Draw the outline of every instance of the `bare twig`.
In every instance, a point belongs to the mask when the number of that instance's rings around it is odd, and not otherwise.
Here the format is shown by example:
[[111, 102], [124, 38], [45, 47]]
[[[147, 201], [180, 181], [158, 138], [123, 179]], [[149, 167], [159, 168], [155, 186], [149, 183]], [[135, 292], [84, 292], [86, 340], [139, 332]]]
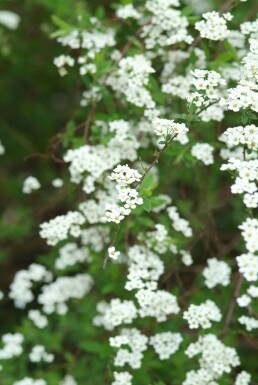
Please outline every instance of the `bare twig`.
[[221, 334], [221, 338], [222, 340], [225, 336], [228, 330], [231, 323], [236, 302], [236, 301], [239, 296], [243, 282], [243, 275], [240, 273], [238, 273], [236, 281], [234, 290], [233, 295], [230, 302], [226, 316], [223, 328]]

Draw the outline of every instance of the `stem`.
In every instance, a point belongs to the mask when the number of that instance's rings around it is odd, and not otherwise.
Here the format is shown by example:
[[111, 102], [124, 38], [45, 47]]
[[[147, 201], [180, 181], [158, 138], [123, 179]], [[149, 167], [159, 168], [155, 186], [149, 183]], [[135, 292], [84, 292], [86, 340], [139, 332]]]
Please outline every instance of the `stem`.
[[86, 120], [85, 122], [84, 129], [84, 136], [83, 134], [84, 139], [84, 143], [87, 143], [88, 139], [89, 130], [91, 122], [93, 118], [95, 110], [93, 106], [91, 106]]
[[211, 106], [219, 102], [219, 100], [216, 100], [212, 102], [206, 106], [205, 106], [199, 110], [196, 114], [196, 115], [200, 115], [201, 113], [202, 112]]
[[221, 338], [222, 340], [225, 336], [231, 323], [236, 302], [237, 299], [240, 293], [241, 288], [243, 283], [243, 275], [240, 273], [238, 273], [238, 274], [234, 290], [232, 298], [229, 305], [225, 320], [223, 328], [221, 334]]
[[[114, 245], [117, 235], [119, 231], [120, 227], [118, 224], [117, 227], [113, 237], [113, 239], [109, 247], [112, 247]], [[108, 255], [106, 255], [103, 263], [103, 267], [105, 270], [107, 263], [108, 259]]]
[[177, 135], [177, 133], [171, 136], [171, 137], [164, 146], [158, 153], [155, 158], [151, 164], [146, 170], [142, 176], [142, 178], [136, 183], [135, 188], [136, 189], [142, 182], [145, 177], [149, 172], [158, 162], [161, 156], [168, 146]]

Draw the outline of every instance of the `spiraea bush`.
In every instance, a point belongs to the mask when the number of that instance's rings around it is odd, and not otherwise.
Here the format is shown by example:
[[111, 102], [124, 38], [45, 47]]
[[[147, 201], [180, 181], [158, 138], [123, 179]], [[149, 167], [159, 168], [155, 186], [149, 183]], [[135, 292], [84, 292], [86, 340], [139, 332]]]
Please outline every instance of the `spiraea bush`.
[[[24, 6], [25, 13], [36, 5], [44, 8], [46, 14], [40, 23], [40, 32], [48, 38], [54, 54], [44, 66], [56, 72], [59, 88], [63, 81], [62, 100], [66, 94], [71, 100], [58, 116], [56, 127], [51, 120], [52, 131], [43, 135], [45, 146], [41, 151], [27, 151], [23, 169], [15, 169], [15, 194], [23, 209], [15, 226], [6, 212], [1, 225], [8, 238], [21, 239], [19, 263], [13, 265], [9, 284], [0, 295], [6, 313], [0, 347], [0, 384], [9, 385], [258, 385], [258, 327], [258, 127], [258, 23], [256, 2], [235, 0], [207, 2], [199, 0], [148, 0], [111, 2], [69, 1], [61, 3], [42, 0], [33, 5], [28, 0]], [[2, 49], [4, 59], [10, 61], [17, 43], [11, 39], [14, 33], [18, 38], [24, 15], [2, 10], [0, 14]], [[2, 161], [7, 164], [10, 142], [2, 134], [0, 149]], [[23, 247], [37, 239], [33, 254], [22, 262]], [[10, 222], [10, 232], [4, 229], [7, 216]], [[34, 119], [35, 126], [40, 125], [40, 119]], [[7, 266], [8, 252], [2, 267]]]

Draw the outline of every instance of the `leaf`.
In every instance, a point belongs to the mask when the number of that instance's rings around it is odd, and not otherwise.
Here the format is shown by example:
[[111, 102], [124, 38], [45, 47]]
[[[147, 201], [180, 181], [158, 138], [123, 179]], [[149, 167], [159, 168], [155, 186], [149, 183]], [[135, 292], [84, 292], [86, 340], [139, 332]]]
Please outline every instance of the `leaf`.
[[75, 28], [71, 25], [67, 23], [61, 19], [57, 16], [56, 15], [52, 15], [52, 19], [53, 23], [61, 29], [64, 30], [69, 31], [73, 29]]
[[193, 8], [191, 6], [187, 6], [183, 8], [181, 14], [183, 16], [188, 16], [193, 13]]
[[154, 182], [154, 175], [152, 173], [148, 173], [144, 178], [142, 182], [141, 181], [140, 192], [144, 189], [149, 190], [153, 186]]
[[150, 200], [148, 198], [144, 197], [143, 198], [143, 202], [142, 207], [143, 207], [145, 211], [150, 212], [152, 207], [151, 204]]

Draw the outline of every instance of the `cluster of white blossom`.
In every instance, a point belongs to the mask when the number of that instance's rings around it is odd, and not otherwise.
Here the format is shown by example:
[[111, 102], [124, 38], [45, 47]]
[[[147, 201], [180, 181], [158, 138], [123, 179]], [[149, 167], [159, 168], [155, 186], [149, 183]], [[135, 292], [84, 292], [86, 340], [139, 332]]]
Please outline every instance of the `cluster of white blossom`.
[[49, 284], [42, 287], [41, 292], [38, 297], [38, 303], [42, 305], [44, 313], [50, 314], [56, 312], [63, 315], [67, 313], [68, 309], [66, 302], [71, 299], [80, 299], [84, 297], [90, 290], [93, 284], [93, 280], [91, 276], [87, 274], [78, 274], [71, 277], [59, 277], [53, 282]]
[[183, 235], [188, 238], [188, 237], [192, 237], [193, 233], [192, 229], [190, 226], [189, 222], [185, 219], [180, 217], [178, 210], [175, 206], [171, 206], [167, 208], [167, 211], [168, 215], [172, 222], [172, 227], [178, 232], [182, 232]]
[[203, 304], [199, 305], [197, 305], [191, 304], [188, 309], [188, 310], [184, 312], [183, 317], [185, 319], [188, 321], [189, 327], [191, 329], [195, 329], [199, 327], [201, 327], [205, 329], [210, 328], [212, 325], [211, 321], [219, 322], [222, 318], [222, 315], [220, 310], [213, 301], [209, 300], [206, 300]]
[[118, 8], [116, 12], [117, 17], [123, 19], [131, 18], [135, 19], [139, 19], [141, 18], [141, 14], [134, 8], [132, 4], [128, 3], [130, 4], [127, 4]]
[[134, 188], [128, 187], [134, 183], [141, 181], [142, 175], [136, 170], [131, 168], [127, 165], [118, 165], [113, 171], [109, 177], [111, 180], [115, 180], [117, 184], [116, 187], [118, 194], [118, 198], [119, 202], [123, 203], [123, 206], [113, 205], [106, 205], [107, 210], [105, 215], [104, 220], [108, 222], [114, 222], [118, 224], [128, 215], [130, 214], [131, 210], [135, 208], [143, 203], [143, 199], [139, 195], [138, 191]]
[[232, 148], [232, 147], [240, 145], [246, 147], [251, 150], [257, 150], [258, 148], [258, 127], [257, 127], [253, 124], [242, 127], [244, 126], [230, 127], [218, 138], [226, 144], [228, 148]]
[[47, 326], [48, 324], [48, 320], [46, 316], [42, 314], [39, 310], [34, 309], [30, 309], [28, 313], [28, 317], [33, 323], [37, 328], [41, 329]]
[[178, 350], [180, 345], [183, 340], [183, 339], [180, 333], [177, 333], [166, 332], [162, 333], [159, 333], [155, 335], [150, 337], [149, 344], [152, 345], [155, 351], [158, 355], [161, 360], [167, 359]]
[[46, 270], [45, 266], [34, 263], [29, 266], [27, 270], [21, 270], [17, 272], [12, 283], [11, 282], [9, 297], [13, 300], [16, 307], [21, 309], [25, 308], [27, 304], [33, 301], [34, 295], [32, 291], [33, 283], [42, 281], [45, 282], [50, 282], [52, 279], [52, 273]]
[[24, 181], [23, 185], [22, 192], [26, 194], [29, 194], [34, 191], [39, 189], [41, 186], [40, 182], [34, 177], [32, 176], [28, 176]]
[[54, 358], [54, 355], [50, 353], [47, 353], [44, 346], [40, 345], [35, 345], [29, 354], [29, 358], [31, 362], [41, 362], [41, 361], [49, 363], [53, 362]]
[[258, 189], [256, 183], [254, 183], [258, 181], [257, 167], [258, 167], [258, 159], [248, 160], [243, 160], [232, 158], [230, 158], [227, 164], [223, 164], [221, 167], [221, 170], [235, 171], [238, 174], [235, 180], [235, 182], [231, 187], [231, 192], [234, 194], [244, 194], [243, 201], [246, 207], [251, 208], [256, 208], [258, 205]]
[[253, 253], [257, 251], [258, 251], [258, 220], [254, 218], [247, 218], [247, 220], [238, 227], [242, 230], [241, 233], [246, 243], [246, 248], [247, 248], [249, 252]]
[[251, 381], [251, 377], [250, 374], [245, 371], [242, 371], [237, 375], [235, 385], [249, 385]]
[[151, 65], [151, 63], [143, 54], [139, 54], [134, 56], [121, 59], [119, 62], [119, 67], [118, 71], [109, 76], [106, 81], [106, 84], [110, 86], [116, 92], [125, 96], [127, 101], [139, 107], [145, 107], [151, 109], [155, 107], [155, 103], [152, 99], [151, 95], [147, 87], [149, 80], [149, 75], [155, 72]]
[[204, 336], [199, 336], [198, 341], [189, 345], [185, 352], [187, 356], [191, 358], [197, 355], [201, 355], [199, 361], [200, 369], [196, 371], [191, 371], [187, 373], [186, 378], [182, 385], [204, 384], [211, 384], [215, 380], [219, 379], [224, 373], [230, 373], [232, 368], [237, 367], [240, 363], [239, 358], [235, 349], [226, 346], [213, 334], [207, 334]]
[[132, 375], [130, 373], [126, 372], [114, 372], [114, 376], [115, 380], [112, 383], [112, 385], [130, 385], [132, 384], [131, 379], [132, 381]]
[[191, 152], [191, 154], [197, 159], [201, 161], [206, 165], [209, 165], [214, 163], [214, 159], [213, 154], [214, 149], [210, 144], [206, 143], [197, 143], [192, 147]]
[[8, 10], [1, 10], [0, 13], [0, 24], [12, 30], [13, 30], [17, 29], [20, 23], [20, 16], [17, 14]]
[[59, 251], [59, 257], [55, 260], [55, 265], [57, 269], [64, 269], [67, 267], [75, 265], [77, 263], [90, 262], [91, 258], [87, 247], [81, 247], [81, 248], [75, 243], [66, 243]]
[[15, 334], [7, 333], [9, 334], [4, 334], [1, 339], [3, 344], [3, 346], [0, 350], [0, 360], [7, 360], [13, 357], [16, 357], [21, 355], [23, 351], [22, 342], [24, 341], [24, 337], [22, 334], [18, 333], [13, 333]]
[[257, 281], [258, 279], [258, 256], [255, 255], [251, 253], [247, 253], [241, 255], [237, 257], [236, 258], [239, 269], [239, 270], [243, 275], [247, 281]]
[[187, 18], [187, 17], [181, 15], [181, 11], [173, 8], [178, 7], [180, 4], [178, 0], [169, 0], [165, 1], [161, 0], [148, 0], [145, 4], [146, 9], [151, 15], [151, 16], [142, 28], [141, 35], [144, 39], [145, 43], [147, 49], [152, 49], [159, 46], [164, 47], [172, 45], [177, 43], [184, 42], [191, 44], [193, 40], [192, 36], [188, 33], [187, 28], [189, 24]]
[[[143, 355], [143, 351], [147, 350], [148, 338], [140, 333], [138, 329], [133, 328], [131, 329], [122, 329], [120, 334], [115, 337], [110, 337], [110, 346], [111, 346], [117, 349], [116, 355], [114, 361], [114, 366], [125, 366], [127, 363], [131, 368], [136, 369], [140, 368], [142, 363]], [[123, 345], [129, 346], [129, 349], [124, 348]]]
[[218, 285], [227, 286], [231, 283], [230, 282], [231, 269], [227, 263], [223, 261], [221, 261], [215, 258], [211, 258], [207, 260], [207, 262], [208, 266], [204, 268], [203, 273], [203, 275], [205, 279], [205, 284], [209, 289], [213, 288]]
[[79, 237], [81, 234], [81, 225], [85, 223], [85, 218], [80, 212], [76, 211], [69, 211], [67, 214], [58, 216], [48, 222], [45, 222], [40, 225], [40, 236], [44, 239], [46, 239], [48, 245], [55, 246], [59, 242], [68, 238], [70, 235], [74, 237]]
[[129, 300], [126, 300], [122, 301], [118, 298], [114, 299], [112, 299], [109, 305], [105, 310], [105, 315], [104, 315], [106, 322], [114, 327], [120, 325], [124, 323], [129, 324], [133, 322], [133, 320], [137, 318], [137, 309], [133, 301]]
[[148, 289], [140, 289], [135, 296], [137, 299], [140, 306], [139, 313], [140, 317], [144, 318], [145, 317], [154, 317], [158, 322], [162, 322], [167, 320], [168, 316], [172, 314], [178, 314], [180, 310], [178, 305], [176, 296], [164, 290], [159, 290], [155, 291]]
[[[73, 30], [67, 34], [63, 36], [58, 37], [57, 41], [63, 46], [68, 47], [71, 49], [77, 50], [81, 47], [81, 54], [78, 59], [79, 69], [80, 74], [84, 75], [88, 73], [93, 74], [97, 71], [96, 65], [93, 61], [96, 55], [104, 49], [108, 47], [113, 47], [115, 44], [115, 40], [114, 36], [115, 34], [113, 29], [107, 29], [105, 32], [93, 27], [96, 23], [96, 19], [91, 17], [92, 30]], [[66, 65], [73, 67], [75, 64], [75, 59], [69, 55], [60, 55], [54, 59], [54, 63], [58, 68], [60, 75], [63, 76], [67, 74], [67, 69]]]
[[125, 288], [130, 291], [134, 289], [143, 289], [143, 288], [156, 290], [157, 286], [157, 282], [160, 277], [164, 271], [164, 265], [158, 256], [149, 250], [146, 250], [146, 248], [135, 245], [129, 249], [128, 254], [129, 261], [129, 265], [126, 284]]
[[247, 331], [251, 331], [255, 329], [258, 329], [258, 320], [256, 318], [245, 316], [241, 316], [238, 321], [239, 321], [240, 324], [244, 325]]
[[74, 377], [68, 374], [59, 382], [59, 385], [77, 385], [77, 383], [74, 378]]
[[187, 133], [189, 130], [184, 123], [177, 123], [172, 120], [156, 118], [153, 123], [155, 129], [155, 133], [157, 136], [161, 136], [165, 138], [169, 137], [169, 140], [172, 136], [174, 140], [179, 142], [182, 144], [187, 144], [189, 140], [187, 136]]
[[215, 11], [211, 11], [213, 12], [208, 12], [203, 14], [202, 16], [204, 20], [199, 21], [195, 24], [195, 28], [199, 31], [202, 38], [204, 38], [217, 41], [220, 40], [225, 40], [228, 36], [230, 32], [227, 26], [227, 21], [228, 21], [232, 20], [233, 16], [229, 13], [225, 13], [221, 15], [217, 12]]

